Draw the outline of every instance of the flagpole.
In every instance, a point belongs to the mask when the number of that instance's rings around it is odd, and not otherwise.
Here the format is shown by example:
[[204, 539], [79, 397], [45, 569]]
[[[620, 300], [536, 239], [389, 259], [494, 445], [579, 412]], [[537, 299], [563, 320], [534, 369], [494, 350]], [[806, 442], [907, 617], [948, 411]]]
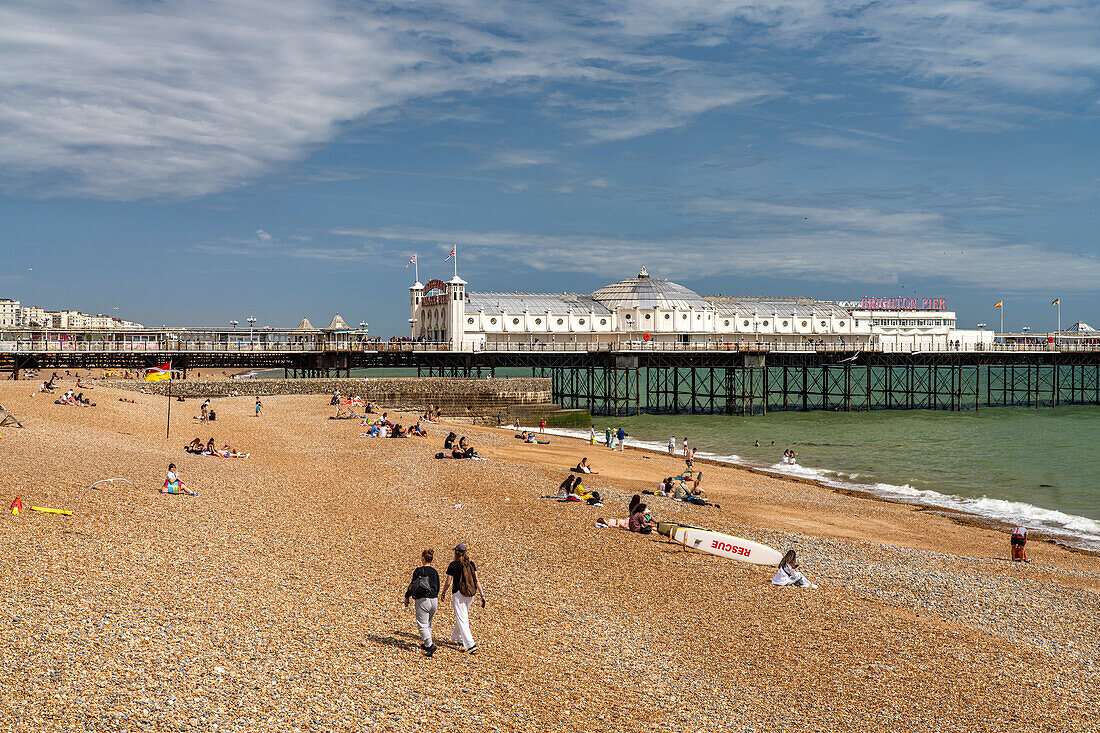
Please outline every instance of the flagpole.
[[418, 253], [414, 253], [414, 259], [413, 257], [414, 268], [415, 282], [419, 283], [418, 266]]
[[1057, 327], [1059, 336], [1061, 331], [1060, 322], [1060, 299], [1059, 297], [1057, 307]]
[[167, 408], [166, 431], [166, 440], [169, 439], [170, 433], [170, 426], [171, 404], [172, 401], [171, 396], [171, 364], [169, 361], [169, 383], [167, 388], [168, 404]]
[[457, 279], [457, 245], [454, 245], [453, 247], [455, 254], [453, 260], [454, 258], [454, 274]]
[[1000, 330], [1003, 337], [1004, 331], [1004, 311], [1003, 300], [1000, 308], [1001, 314], [1000, 313], [1001, 319], [1001, 326]]

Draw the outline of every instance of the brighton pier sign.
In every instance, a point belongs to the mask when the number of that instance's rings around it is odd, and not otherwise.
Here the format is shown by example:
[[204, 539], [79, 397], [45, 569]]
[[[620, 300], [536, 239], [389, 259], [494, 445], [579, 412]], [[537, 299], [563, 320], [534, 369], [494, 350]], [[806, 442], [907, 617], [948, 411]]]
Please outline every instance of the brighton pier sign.
[[947, 310], [946, 298], [879, 298], [865, 297], [858, 301], [840, 303], [841, 307], [857, 308], [867, 310]]

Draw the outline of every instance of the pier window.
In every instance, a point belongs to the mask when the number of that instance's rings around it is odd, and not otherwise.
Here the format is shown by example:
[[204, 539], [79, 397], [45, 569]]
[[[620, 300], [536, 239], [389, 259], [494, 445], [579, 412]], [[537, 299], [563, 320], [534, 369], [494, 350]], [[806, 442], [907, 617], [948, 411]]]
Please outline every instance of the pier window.
[[764, 320], [762, 323], [763, 326], [766, 327], [769, 325], [769, 321], [768, 320]]
[[747, 328], [750, 324], [748, 320], [744, 320], [743, 322], [743, 326]]
[[645, 314], [645, 318], [646, 320], [650, 320], [651, 318], [651, 314], [647, 314], [649, 313]]
[[839, 324], [840, 327], [844, 327], [845, 326], [845, 322], [844, 321], [840, 321]]
[[564, 322], [562, 318], [558, 318], [556, 322], [557, 322], [557, 325], [563, 325]]
[[824, 320], [820, 322], [820, 325], [823, 329], [828, 324]]
[[474, 324], [474, 318], [471, 317], [467, 319], [467, 323], [471, 325]]
[[782, 323], [783, 328], [788, 326], [788, 321], [784, 320]]
[[730, 321], [727, 319], [728, 320], [724, 320], [723, 324], [727, 327], [730, 325]]
[[667, 313], [665, 314], [664, 315], [664, 319], [670, 319], [671, 315]]
[[585, 319], [583, 318], [578, 319], [578, 325], [584, 325], [585, 323]]
[[518, 325], [519, 323], [519, 319], [517, 318], [513, 318], [513, 323], [514, 325]]
[[495, 317], [491, 317], [493, 318], [490, 318], [490, 323], [492, 324], [496, 324], [497, 320]]
[[537, 325], [541, 325], [542, 322], [540, 317], [535, 319], [535, 324]]
[[607, 324], [607, 320], [605, 318], [601, 318], [600, 321], [600, 325], [605, 325]]

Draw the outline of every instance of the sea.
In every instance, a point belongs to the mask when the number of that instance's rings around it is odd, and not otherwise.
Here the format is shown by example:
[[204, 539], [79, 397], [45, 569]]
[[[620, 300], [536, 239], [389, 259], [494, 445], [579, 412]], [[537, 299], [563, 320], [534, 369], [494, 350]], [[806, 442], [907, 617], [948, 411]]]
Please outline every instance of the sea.
[[[974, 411], [881, 410], [868, 412], [776, 412], [754, 416], [644, 414], [617, 418], [594, 416], [594, 425], [601, 439], [605, 428], [622, 428], [630, 435], [627, 443], [666, 451], [669, 438], [675, 438], [678, 454], [685, 436], [699, 457], [815, 480], [832, 487], [858, 490], [887, 499], [962, 512], [1009, 525], [1024, 525], [1037, 534], [1080, 548], [1100, 551], [1100, 405], [1050, 408], [985, 408]], [[795, 450], [797, 463], [789, 466], [780, 461], [785, 449]], [[587, 438], [587, 431], [556, 430], [550, 432]], [[376, 371], [365, 375], [392, 376]]]

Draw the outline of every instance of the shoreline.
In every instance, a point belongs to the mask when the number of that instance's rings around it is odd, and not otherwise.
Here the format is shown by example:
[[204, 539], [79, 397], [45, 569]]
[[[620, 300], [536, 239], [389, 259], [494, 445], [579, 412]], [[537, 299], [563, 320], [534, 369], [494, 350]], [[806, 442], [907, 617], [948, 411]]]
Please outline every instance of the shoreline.
[[[733, 468], [750, 473], [777, 479], [814, 486], [841, 494], [866, 498], [890, 504], [915, 507], [921, 511], [945, 517], [960, 524], [997, 531], [1010, 532], [1017, 525], [1009, 521], [975, 512], [894, 496], [868, 488], [860, 488], [860, 484], [852, 480], [844, 480], [841, 486], [827, 479], [796, 475], [743, 462], [709, 455], [705, 456], [697, 454], [694, 462], [710, 465]], [[1053, 532], [1045, 527], [1041, 530], [1032, 530], [1036, 535], [1029, 540], [1045, 542], [1070, 551], [1100, 558], [1100, 547], [1084, 546], [1075, 543], [1084, 543], [1090, 541], [1074, 535], [1070, 532]], [[545, 433], [606, 449], [603, 443], [591, 444], [587, 438], [562, 429], [548, 427]], [[627, 444], [629, 449], [647, 452], [654, 455], [670, 456], [666, 451], [654, 446], [638, 445], [635, 438], [635, 445]], [[537, 431], [537, 427], [521, 426], [520, 430]], [[1035, 505], [1027, 505], [1037, 509], [1044, 509]], [[953, 495], [940, 494], [949, 498]], [[672, 456], [682, 459], [681, 455]]]

